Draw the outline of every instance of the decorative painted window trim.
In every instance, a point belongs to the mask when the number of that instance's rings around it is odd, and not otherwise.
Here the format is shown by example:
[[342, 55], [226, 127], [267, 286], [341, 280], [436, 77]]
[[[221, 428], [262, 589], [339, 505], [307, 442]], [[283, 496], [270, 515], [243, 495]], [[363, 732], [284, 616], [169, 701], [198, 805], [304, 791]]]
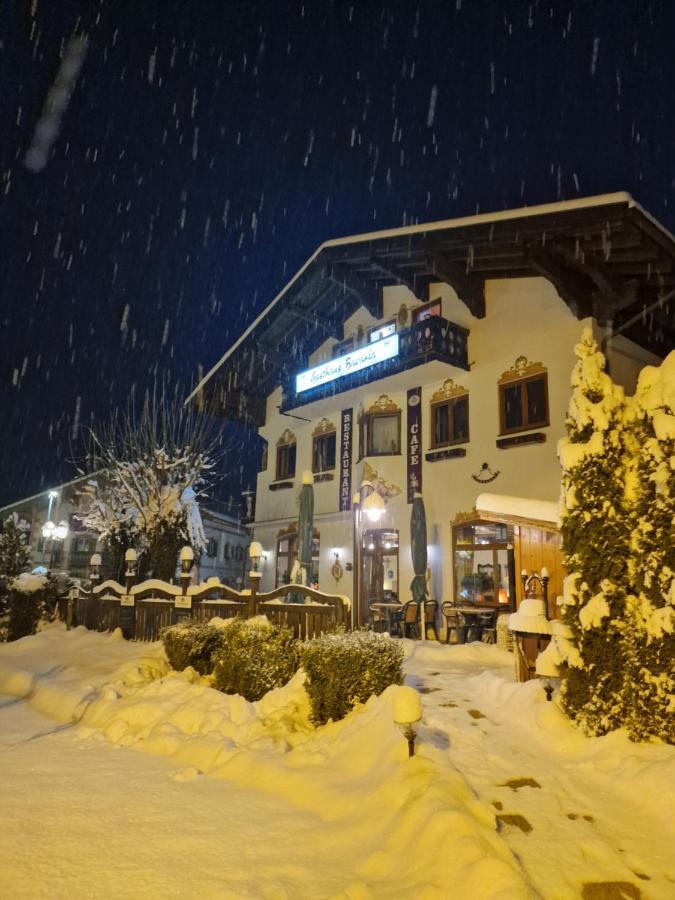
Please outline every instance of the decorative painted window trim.
[[[446, 379], [442, 385], [432, 396], [430, 403], [430, 440], [429, 447], [431, 451], [439, 450], [470, 442], [469, 411], [469, 392], [465, 387], [455, 384], [452, 379]], [[454, 437], [454, 420], [453, 411], [457, 401], [466, 398], [467, 406], [467, 431], [466, 436], [458, 438]], [[436, 414], [439, 409], [448, 406], [448, 433], [452, 433], [452, 438], [446, 441], [436, 442]]]
[[[360, 409], [357, 419], [359, 426], [359, 458], [378, 456], [397, 456], [401, 454], [401, 409], [387, 394], [381, 394], [373, 404], [366, 410]], [[374, 450], [372, 440], [371, 421], [379, 417], [392, 417], [397, 416], [398, 425], [397, 449], [384, 452], [378, 452]]]
[[[513, 366], [502, 374], [497, 383], [498, 387], [499, 420], [500, 424], [500, 438], [526, 431], [530, 431], [550, 425], [550, 417], [548, 391], [548, 373], [546, 367], [540, 362], [531, 363], [525, 356], [518, 356], [515, 361]], [[524, 388], [521, 392], [521, 425], [506, 427], [506, 391], [520, 384]], [[528, 385], [543, 381], [544, 416], [530, 422], [528, 412]]]

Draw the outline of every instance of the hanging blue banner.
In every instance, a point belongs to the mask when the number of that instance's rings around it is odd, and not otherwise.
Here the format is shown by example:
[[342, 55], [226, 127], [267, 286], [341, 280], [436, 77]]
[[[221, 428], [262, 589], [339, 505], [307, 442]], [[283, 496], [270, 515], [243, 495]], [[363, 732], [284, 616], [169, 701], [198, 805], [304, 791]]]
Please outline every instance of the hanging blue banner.
[[422, 491], [421, 439], [421, 406], [421, 387], [408, 389], [407, 396], [407, 501], [410, 505], [413, 501], [414, 494]]
[[349, 511], [351, 507], [352, 493], [352, 457], [353, 435], [353, 409], [342, 410], [341, 416], [340, 439], [340, 452], [339, 503], [339, 512]]

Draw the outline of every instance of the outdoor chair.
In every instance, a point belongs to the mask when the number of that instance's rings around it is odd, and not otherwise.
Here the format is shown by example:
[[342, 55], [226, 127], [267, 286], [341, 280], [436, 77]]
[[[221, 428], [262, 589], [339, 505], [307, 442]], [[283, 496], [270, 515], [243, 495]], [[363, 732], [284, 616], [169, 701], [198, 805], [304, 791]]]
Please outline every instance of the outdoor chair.
[[386, 619], [383, 609], [373, 608], [373, 603], [378, 603], [377, 599], [370, 602], [370, 614], [373, 631], [378, 632], [384, 632], [386, 629]]
[[429, 599], [424, 602], [425, 611], [424, 609], [425, 631], [431, 626], [433, 630], [434, 636], [438, 642], [439, 638], [436, 621], [438, 609], [438, 601]]
[[402, 625], [403, 637], [411, 637], [420, 638], [419, 621], [419, 606], [414, 600], [410, 600], [404, 606], [404, 610], [402, 618]]
[[496, 629], [497, 611], [493, 609], [493, 611], [481, 613], [479, 617], [480, 638], [482, 642], [496, 644]]
[[450, 643], [450, 636], [454, 630], [457, 642], [461, 643], [461, 637], [464, 633], [460, 631], [462, 627], [460, 623], [459, 613], [450, 601], [446, 601], [442, 603], [441, 609], [446, 623], [446, 643]]

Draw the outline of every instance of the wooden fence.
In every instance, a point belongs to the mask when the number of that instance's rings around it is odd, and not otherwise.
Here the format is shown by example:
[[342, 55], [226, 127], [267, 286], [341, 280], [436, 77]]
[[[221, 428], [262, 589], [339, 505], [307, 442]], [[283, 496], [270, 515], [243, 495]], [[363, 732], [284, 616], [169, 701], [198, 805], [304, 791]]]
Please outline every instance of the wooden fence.
[[[325, 594], [301, 585], [287, 585], [268, 593], [257, 593], [258, 577], [253, 573], [251, 590], [239, 592], [213, 579], [199, 585], [189, 585], [184, 578], [181, 587], [154, 579], [136, 584], [127, 583], [126, 587], [113, 580], [94, 585], [91, 590], [75, 589], [68, 596], [59, 600], [59, 616], [70, 628], [82, 625], [91, 630], [110, 631], [120, 628], [126, 638], [141, 641], [157, 641], [164, 627], [189, 619], [203, 621], [216, 617], [226, 619], [235, 617], [248, 618], [264, 614], [271, 622], [288, 626], [299, 639], [307, 639], [349, 624], [349, 600], [341, 596]], [[289, 594], [301, 598], [302, 602], [289, 602]]]

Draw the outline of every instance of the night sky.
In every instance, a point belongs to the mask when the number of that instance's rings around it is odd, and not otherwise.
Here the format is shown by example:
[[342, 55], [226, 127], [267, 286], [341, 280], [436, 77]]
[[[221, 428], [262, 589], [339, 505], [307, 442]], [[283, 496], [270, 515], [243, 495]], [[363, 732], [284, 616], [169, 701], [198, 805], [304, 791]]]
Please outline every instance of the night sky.
[[[78, 431], [93, 418], [99, 421], [159, 380], [186, 391], [217, 359], [323, 239], [346, 234], [625, 189], [666, 225], [675, 229], [675, 135], [674, 90], [675, 4], [639, 2], [383, 2], [219, 2], [215, 0], [0, 0], [0, 413], [0, 504], [73, 477]], [[83, 32], [89, 37], [81, 68], [71, 81], [72, 93], [56, 124], [42, 167], [26, 167], [27, 154], [70, 38]], [[233, 452], [225, 463], [231, 478], [224, 491], [234, 493], [252, 473]]]

